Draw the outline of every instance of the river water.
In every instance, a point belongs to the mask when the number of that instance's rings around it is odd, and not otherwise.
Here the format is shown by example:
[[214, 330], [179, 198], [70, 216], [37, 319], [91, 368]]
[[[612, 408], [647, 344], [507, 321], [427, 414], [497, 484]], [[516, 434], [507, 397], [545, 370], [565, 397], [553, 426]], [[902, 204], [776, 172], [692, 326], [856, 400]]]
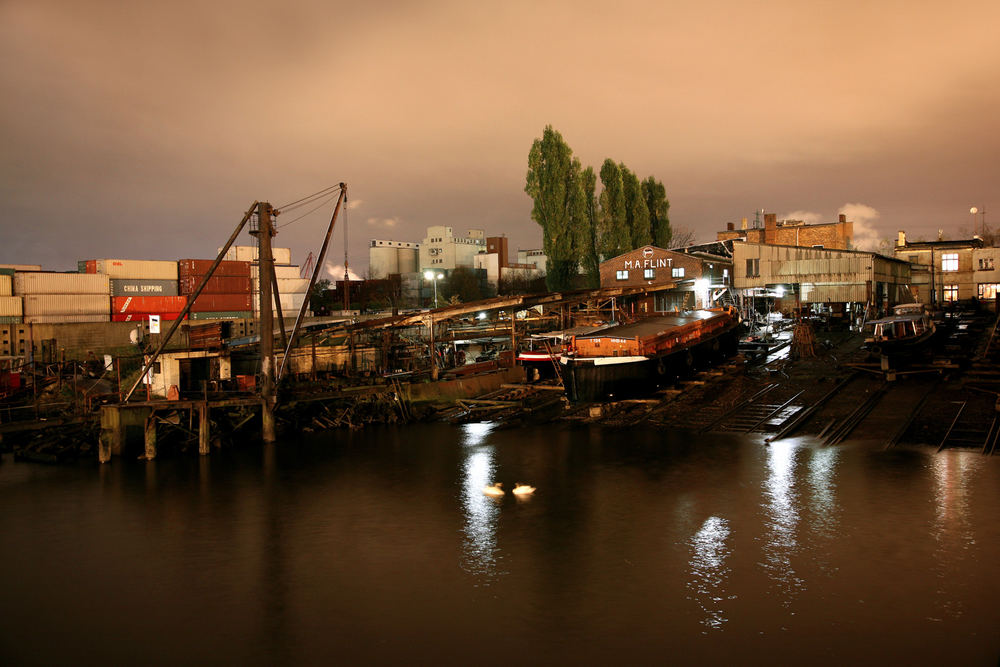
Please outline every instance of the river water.
[[[848, 442], [832, 448], [794, 439], [768, 445], [751, 438], [686, 436], [643, 429], [611, 431], [563, 425], [503, 431], [482, 423], [458, 427], [436, 424], [309, 436], [268, 448], [256, 446], [147, 464], [118, 460], [106, 466], [50, 467], [6, 461], [0, 466], [0, 660], [4, 664], [428, 664], [554, 664], [612, 662], [628, 664], [996, 664], [1000, 651], [1000, 520], [1000, 458], [919, 448], [884, 451], [880, 443]], [[532, 483], [538, 490], [528, 499], [486, 497], [480, 489], [492, 481]]]

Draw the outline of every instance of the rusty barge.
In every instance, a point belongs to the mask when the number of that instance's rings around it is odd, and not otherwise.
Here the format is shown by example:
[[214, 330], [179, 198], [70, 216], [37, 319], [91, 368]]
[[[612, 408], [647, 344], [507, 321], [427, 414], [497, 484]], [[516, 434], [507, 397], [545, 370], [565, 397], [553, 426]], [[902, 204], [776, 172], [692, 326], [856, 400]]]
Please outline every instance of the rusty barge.
[[658, 386], [671, 382], [698, 364], [733, 355], [737, 352], [739, 316], [736, 308], [727, 307], [664, 314], [570, 338], [559, 360], [559, 368], [568, 398], [575, 403], [645, 395], [655, 391]]

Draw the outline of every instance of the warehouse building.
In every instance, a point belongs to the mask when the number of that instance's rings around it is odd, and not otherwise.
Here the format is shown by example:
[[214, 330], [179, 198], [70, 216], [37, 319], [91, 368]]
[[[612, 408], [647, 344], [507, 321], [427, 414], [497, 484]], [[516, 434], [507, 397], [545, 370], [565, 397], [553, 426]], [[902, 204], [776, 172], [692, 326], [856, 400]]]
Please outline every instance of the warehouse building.
[[728, 288], [733, 266], [732, 261], [727, 258], [706, 253], [687, 253], [648, 245], [601, 262], [600, 267], [600, 287], [661, 287], [666, 288], [635, 301], [635, 312], [650, 314], [677, 310], [712, 307], [718, 304]]
[[964, 240], [908, 241], [904, 231], [899, 231], [893, 256], [912, 264], [912, 290], [917, 301], [938, 304], [976, 299], [991, 300], [995, 298], [1000, 277], [996, 270], [995, 256], [998, 249], [984, 247], [984, 241], [977, 237]]

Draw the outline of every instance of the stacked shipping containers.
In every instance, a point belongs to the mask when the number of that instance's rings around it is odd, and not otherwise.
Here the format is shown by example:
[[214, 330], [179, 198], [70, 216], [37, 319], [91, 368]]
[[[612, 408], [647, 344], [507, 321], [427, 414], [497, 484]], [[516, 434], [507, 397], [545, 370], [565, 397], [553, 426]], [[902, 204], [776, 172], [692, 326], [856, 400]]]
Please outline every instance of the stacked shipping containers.
[[23, 322], [31, 323], [109, 322], [109, 280], [106, 275], [92, 274], [41, 272], [24, 272], [16, 271], [13, 280], [13, 291], [23, 299]]
[[17, 324], [22, 322], [23, 310], [22, 299], [18, 296], [13, 296], [13, 283], [14, 269], [8, 268], [0, 268], [0, 324]]
[[[252, 317], [250, 261], [221, 261], [191, 309], [191, 319], [238, 319]], [[186, 296], [191, 295], [201, 282], [214, 260], [183, 259], [177, 263], [179, 279], [179, 294]]]
[[89, 274], [102, 274], [108, 276], [111, 299], [111, 321], [147, 321], [150, 315], [157, 315], [163, 320], [175, 320], [186, 303], [186, 299], [178, 296], [177, 264], [172, 261], [108, 259], [78, 261], [78, 268]]

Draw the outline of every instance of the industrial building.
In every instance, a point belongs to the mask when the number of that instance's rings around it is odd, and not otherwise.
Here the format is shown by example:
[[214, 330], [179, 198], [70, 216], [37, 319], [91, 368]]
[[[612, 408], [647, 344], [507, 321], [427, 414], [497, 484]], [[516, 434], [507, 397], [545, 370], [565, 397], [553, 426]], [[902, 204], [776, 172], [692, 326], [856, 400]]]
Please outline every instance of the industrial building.
[[600, 264], [600, 288], [623, 287], [649, 287], [662, 286], [663, 290], [643, 297], [634, 304], [636, 312], [646, 313], [667, 312], [673, 310], [711, 307], [719, 302], [728, 287], [733, 265], [729, 258], [704, 253], [692, 254], [648, 245], [607, 260]]
[[803, 247], [763, 244], [735, 241], [733, 245], [734, 288], [746, 307], [753, 307], [758, 299], [767, 299], [770, 309], [791, 313], [797, 307], [808, 304], [814, 306], [813, 310], [826, 313], [836, 318], [847, 317], [852, 311], [871, 307], [875, 312], [884, 311], [896, 304], [913, 301], [910, 292], [911, 273], [908, 262], [870, 252], [814, 247]]
[[800, 220], [777, 220], [777, 214], [765, 213], [763, 217], [763, 227], [757, 219], [749, 229], [747, 225], [747, 219], [743, 217], [741, 229], [736, 229], [734, 223], [727, 223], [727, 229], [717, 233], [717, 241], [731, 241], [740, 240], [750, 243], [761, 244], [842, 249], [849, 249], [853, 238], [853, 222], [847, 220], [845, 215], [841, 213], [837, 222], [829, 223], [806, 223]]
[[908, 241], [905, 231], [899, 231], [894, 250], [894, 256], [909, 263], [912, 267], [911, 289], [917, 301], [937, 304], [974, 299], [991, 300], [995, 299], [1000, 276], [996, 269], [995, 257], [999, 249], [984, 246], [983, 240], [977, 237], [963, 240]]
[[374, 239], [370, 240], [369, 258], [369, 278], [385, 278], [391, 275], [418, 272], [420, 243], [401, 241]]
[[452, 227], [442, 226], [432, 226], [427, 228], [427, 235], [419, 246], [419, 270], [450, 270], [459, 267], [473, 268], [474, 264], [474, 257], [486, 248], [485, 231], [477, 229], [468, 230], [465, 237], [454, 236]]

